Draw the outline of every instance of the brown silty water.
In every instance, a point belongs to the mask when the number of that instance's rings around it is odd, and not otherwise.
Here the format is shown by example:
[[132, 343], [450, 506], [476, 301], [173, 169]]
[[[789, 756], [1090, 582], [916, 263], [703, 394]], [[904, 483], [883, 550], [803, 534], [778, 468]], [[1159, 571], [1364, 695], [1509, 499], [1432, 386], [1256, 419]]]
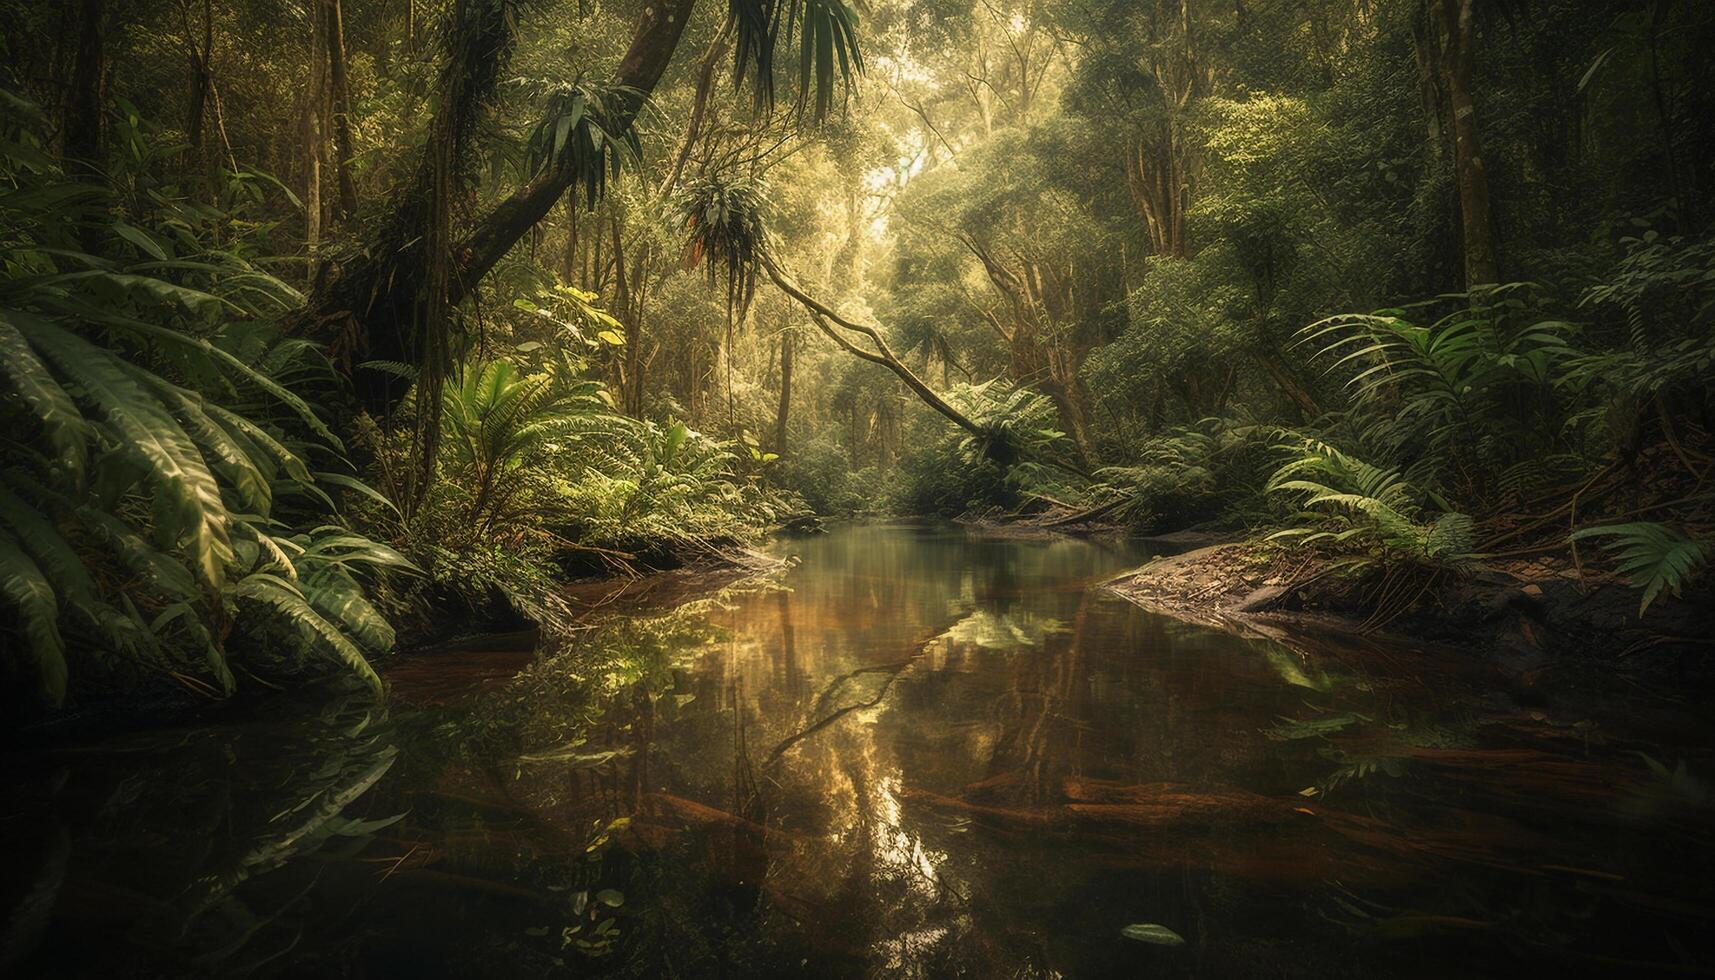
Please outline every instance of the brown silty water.
[[1693, 705], [1639, 690], [1586, 710], [1527, 703], [1483, 659], [1352, 641], [1258, 642], [1152, 615], [1100, 589], [1099, 582], [1145, 557], [1125, 544], [998, 538], [956, 527], [861, 526], [775, 544], [795, 566], [698, 596], [593, 602], [587, 628], [546, 641], [399, 659], [389, 708], [327, 690], [280, 701], [256, 717], [16, 756], [8, 766], [13, 968], [21, 975], [394, 975], [1355, 976], [1513, 975], [1528, 960], [1576, 974], [1695, 973], [1715, 967], [1704, 932], [1715, 907], [1709, 871], [1711, 733]]

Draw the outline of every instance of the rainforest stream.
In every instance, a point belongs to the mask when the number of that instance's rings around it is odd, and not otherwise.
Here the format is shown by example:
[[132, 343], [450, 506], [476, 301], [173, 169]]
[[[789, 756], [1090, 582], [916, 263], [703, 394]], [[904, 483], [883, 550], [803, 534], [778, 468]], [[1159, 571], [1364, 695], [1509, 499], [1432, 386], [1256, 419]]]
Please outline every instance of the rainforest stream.
[[1529, 684], [1477, 658], [1359, 641], [1247, 639], [1150, 614], [1099, 587], [1149, 554], [1125, 543], [995, 536], [955, 526], [858, 526], [769, 545], [794, 561], [779, 571], [643, 597], [578, 593], [584, 626], [562, 637], [499, 637], [392, 660], [386, 708], [353, 690], [297, 691], [241, 713], [214, 709], [196, 724], [10, 752], [5, 763], [9, 974], [49, 976], [306, 975], [331, 976], [1501, 976], [1527, 956], [1574, 974], [1694, 973], [1708, 962], [1712, 895], [1707, 727], [1664, 697], [1618, 691], [1589, 709], [1534, 698]]

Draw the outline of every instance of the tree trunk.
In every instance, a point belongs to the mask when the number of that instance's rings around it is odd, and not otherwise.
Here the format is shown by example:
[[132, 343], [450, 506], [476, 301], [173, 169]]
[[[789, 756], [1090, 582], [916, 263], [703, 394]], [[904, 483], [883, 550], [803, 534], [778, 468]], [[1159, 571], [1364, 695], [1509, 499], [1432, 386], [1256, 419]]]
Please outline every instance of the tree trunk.
[[91, 175], [99, 174], [104, 164], [102, 136], [103, 124], [102, 90], [105, 70], [104, 25], [104, 0], [81, 0], [78, 21], [78, 41], [66, 108], [62, 152], [69, 172]]
[[1088, 416], [1083, 397], [1075, 378], [1069, 382], [1053, 379], [1045, 380], [1042, 385], [1054, 403], [1058, 414], [1076, 451], [1079, 465], [1087, 468], [1095, 458], [1092, 439], [1089, 433]]
[[566, 284], [574, 284], [581, 288], [584, 286], [583, 278], [578, 276], [579, 270], [580, 245], [578, 222], [578, 204], [569, 194], [564, 200], [567, 221], [566, 230], [566, 243], [560, 266], [560, 277]]
[[1194, 194], [1198, 168], [1183, 123], [1192, 104], [1206, 93], [1212, 83], [1212, 74], [1195, 44], [1189, 0], [1180, 0], [1176, 9], [1158, 6], [1147, 20], [1150, 43], [1157, 50], [1146, 67], [1154, 77], [1161, 100], [1160, 117], [1146, 124], [1146, 130], [1134, 136], [1125, 154], [1128, 184], [1157, 255], [1181, 258], [1191, 253], [1186, 233], [1186, 219]]
[[[499, 204], [479, 222], [460, 250], [460, 280], [472, 285], [489, 272], [519, 238], [545, 216], [556, 199], [568, 189], [579, 174], [555, 163]], [[643, 24], [615, 75], [614, 84], [636, 91], [615, 122], [615, 129], [630, 128], [643, 100], [653, 91], [671, 58], [696, 0], [665, 0], [660, 5], [647, 8]]]
[[[420, 232], [410, 215], [422, 205], [432, 184], [431, 168], [425, 167], [395, 201], [396, 219], [378, 242], [355, 256], [313, 296], [301, 328], [334, 338], [335, 359], [348, 364], [365, 359], [416, 362], [412, 348], [417, 312], [426, 284]], [[470, 234], [451, 249], [454, 268], [447, 278], [447, 305], [460, 302], [524, 234], [540, 222], [580, 175], [557, 159], [478, 220]], [[614, 84], [633, 91], [613, 121], [615, 129], [627, 128], [659, 81], [676, 48], [696, 0], [663, 0], [646, 8], [640, 28], [616, 72]], [[352, 382], [362, 405], [376, 415], [389, 412], [409, 389], [401, 380], [380, 371], [356, 371]]]
[[[773, 259], [763, 256], [762, 261], [763, 270], [777, 287], [802, 305], [822, 332], [844, 350], [862, 359], [889, 369], [930, 407], [974, 435], [984, 435], [983, 429], [945, 401], [895, 356], [875, 329], [848, 321], [804, 291]], [[855, 333], [867, 339], [874, 346], [872, 351], [858, 346], [842, 334], [841, 330]]]
[[788, 427], [794, 364], [794, 331], [789, 327], [780, 334], [780, 392], [776, 422], [776, 430], [773, 450], [784, 458], [787, 451]]
[[705, 117], [719, 62], [726, 52], [730, 27], [723, 27], [711, 43], [699, 67], [693, 106], [679, 152], [672, 168], [662, 186], [660, 193], [662, 197], [670, 196], [676, 186], [702, 132], [702, 124]]
[[326, 21], [325, 44], [328, 60], [337, 185], [339, 194], [337, 215], [343, 220], [355, 212], [357, 205], [356, 189], [348, 165], [354, 153], [349, 119], [350, 103], [341, 0], [326, 0], [325, 13]]
[[626, 340], [620, 389], [623, 412], [634, 417], [641, 418], [641, 381], [636, 375], [638, 342], [640, 338], [632, 286], [637, 277], [627, 275], [620, 217], [616, 210], [612, 217], [610, 229], [614, 252], [616, 277], [615, 310], [624, 330]]
[[1484, 165], [1471, 84], [1473, 61], [1473, 0], [1428, 0], [1440, 70], [1450, 109], [1455, 166], [1462, 220], [1467, 288], [1499, 281], [1498, 253], [1492, 216], [1489, 185]]
[[212, 83], [210, 61], [212, 50], [213, 19], [211, 6], [212, 0], [204, 0], [202, 37], [199, 45], [192, 32], [188, 2], [181, 7], [191, 81], [186, 120], [186, 128], [190, 158], [199, 170], [207, 168], [208, 156], [205, 145], [205, 122]]
[[311, 275], [314, 276], [314, 260], [319, 252], [323, 212], [321, 189], [322, 156], [324, 151], [323, 129], [326, 119], [323, 106], [328, 102], [326, 80], [326, 19], [322, 0], [311, 0], [308, 13], [310, 85], [305, 95], [305, 110], [302, 127], [304, 171], [305, 243], [311, 261]]
[[1313, 420], [1321, 414], [1321, 409], [1312, 395], [1300, 384], [1283, 358], [1277, 351], [1265, 350], [1256, 354], [1259, 363], [1275, 382], [1281, 391], [1298, 410], [1306, 422]]

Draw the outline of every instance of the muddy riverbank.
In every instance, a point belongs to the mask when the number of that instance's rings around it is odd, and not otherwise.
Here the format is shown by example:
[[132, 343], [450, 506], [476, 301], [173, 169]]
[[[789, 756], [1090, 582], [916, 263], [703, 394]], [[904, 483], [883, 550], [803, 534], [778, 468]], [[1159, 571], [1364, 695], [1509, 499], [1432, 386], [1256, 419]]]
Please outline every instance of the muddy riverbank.
[[1632, 665], [1715, 680], [1702, 662], [1715, 640], [1715, 594], [1706, 588], [1655, 602], [1646, 619], [1638, 614], [1638, 593], [1615, 575], [1582, 567], [1569, 557], [1551, 555], [1488, 562], [1462, 573], [1345, 573], [1325, 556], [1252, 542], [1211, 544], [1155, 559], [1106, 582], [1104, 587], [1152, 611], [1244, 635], [1279, 637], [1283, 634], [1341, 633], [1483, 654], [1513, 673], [1527, 673], [1567, 659], [1632, 661]]

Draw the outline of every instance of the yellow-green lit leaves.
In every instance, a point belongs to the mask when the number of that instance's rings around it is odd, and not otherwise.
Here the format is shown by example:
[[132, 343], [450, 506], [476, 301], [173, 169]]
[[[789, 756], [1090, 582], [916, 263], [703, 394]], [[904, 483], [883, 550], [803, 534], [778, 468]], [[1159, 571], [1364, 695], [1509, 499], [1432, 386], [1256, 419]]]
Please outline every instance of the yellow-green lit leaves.
[[10, 535], [0, 532], [0, 593], [18, 614], [27, 652], [34, 663], [44, 699], [56, 706], [64, 700], [68, 676], [64, 645], [58, 626], [58, 603], [53, 590], [41, 570]]
[[1126, 938], [1145, 943], [1168, 946], [1181, 946], [1185, 944], [1184, 938], [1165, 926], [1155, 923], [1139, 923], [1126, 926], [1120, 932]]
[[58, 465], [63, 465], [76, 481], [80, 482], [85, 469], [91, 428], [67, 392], [26, 341], [13, 321], [24, 319], [40, 323], [38, 318], [15, 311], [0, 310], [0, 373], [9, 389], [25, 403], [41, 425], [47, 446], [56, 454]]

